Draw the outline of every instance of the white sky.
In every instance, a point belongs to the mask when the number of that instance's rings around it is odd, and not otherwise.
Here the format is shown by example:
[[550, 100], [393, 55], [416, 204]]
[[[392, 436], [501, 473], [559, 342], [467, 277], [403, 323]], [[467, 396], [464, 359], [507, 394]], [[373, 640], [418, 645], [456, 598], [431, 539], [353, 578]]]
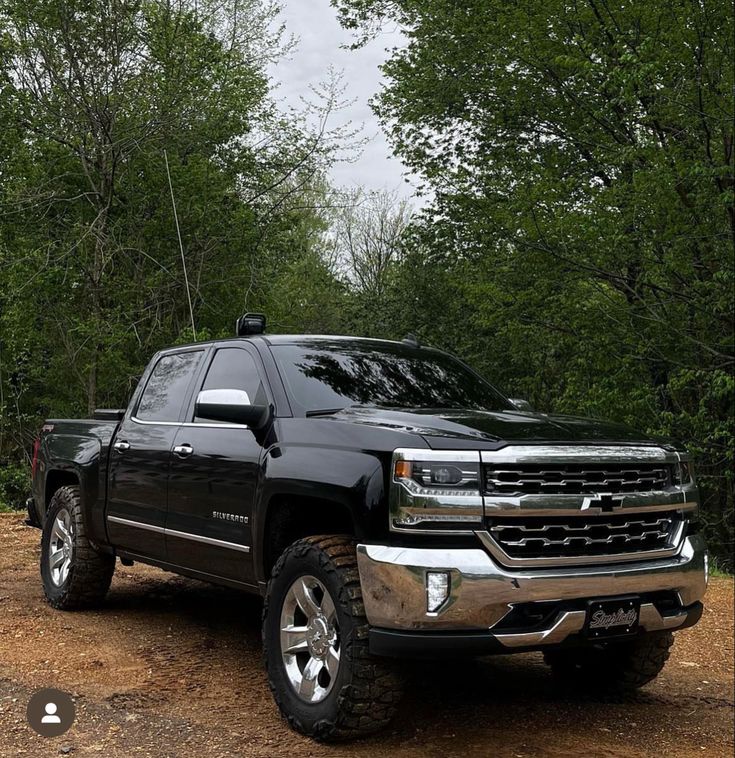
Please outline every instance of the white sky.
[[280, 0], [283, 9], [281, 16], [286, 25], [286, 33], [297, 37], [297, 46], [288, 59], [281, 61], [273, 70], [274, 78], [281, 83], [275, 94], [287, 105], [300, 108], [300, 97], [315, 100], [308, 87], [327, 80], [330, 66], [343, 73], [343, 82], [346, 86], [345, 98], [356, 102], [335, 116], [342, 122], [351, 121], [355, 126], [364, 124], [363, 136], [371, 138], [358, 162], [338, 164], [332, 171], [331, 178], [335, 185], [342, 187], [362, 186], [375, 190], [398, 190], [401, 196], [407, 199], [413, 195], [413, 187], [405, 182], [403, 165], [393, 155], [379, 124], [369, 105], [370, 98], [379, 91], [382, 76], [378, 68], [387, 56], [386, 49], [402, 45], [403, 39], [398, 30], [386, 31], [359, 51], [342, 49], [340, 45], [351, 43], [352, 36], [340, 27], [335, 11], [327, 0]]

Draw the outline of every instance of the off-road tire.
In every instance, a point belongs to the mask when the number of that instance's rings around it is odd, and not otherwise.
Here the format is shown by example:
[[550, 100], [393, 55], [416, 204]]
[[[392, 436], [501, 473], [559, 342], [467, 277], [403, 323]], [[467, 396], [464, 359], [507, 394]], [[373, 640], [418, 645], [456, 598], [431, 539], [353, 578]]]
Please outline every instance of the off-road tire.
[[[349, 536], [310, 536], [297, 541], [287, 548], [277, 561], [268, 584], [264, 605], [262, 630], [265, 665], [272, 694], [281, 712], [293, 729], [321, 741], [337, 741], [357, 738], [379, 730], [390, 722], [402, 694], [402, 679], [389, 663], [370, 655], [368, 647], [368, 625], [363, 605], [354, 540]], [[298, 576], [314, 576], [326, 587], [334, 601], [340, 636], [340, 666], [331, 691], [321, 702], [307, 703], [298, 696], [287, 676], [281, 652], [280, 625], [282, 606], [289, 588]]]
[[[103, 600], [110, 586], [115, 566], [115, 557], [97, 550], [88, 538], [81, 504], [80, 489], [75, 486], [65, 486], [56, 491], [51, 500], [44, 522], [41, 541], [41, 554], [40, 567], [45, 596], [50, 605], [59, 610], [76, 610], [96, 606]], [[52, 531], [57, 514], [64, 509], [69, 512], [74, 529], [72, 539], [73, 547], [71, 561], [67, 577], [62, 584], [56, 585], [52, 579], [49, 563], [49, 555]]]
[[630, 693], [649, 683], [659, 675], [669, 657], [674, 638], [671, 632], [643, 633], [631, 641], [612, 642], [587, 648], [571, 648], [546, 651], [543, 658], [551, 668], [553, 674], [566, 683], [580, 686], [604, 694], [623, 694]]

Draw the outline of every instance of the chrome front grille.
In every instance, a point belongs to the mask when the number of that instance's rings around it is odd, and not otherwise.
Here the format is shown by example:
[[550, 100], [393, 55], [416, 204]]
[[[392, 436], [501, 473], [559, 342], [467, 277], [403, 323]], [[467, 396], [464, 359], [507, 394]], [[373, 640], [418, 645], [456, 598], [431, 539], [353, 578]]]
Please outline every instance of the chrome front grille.
[[491, 538], [507, 557], [513, 560], [530, 559], [567, 559], [573, 563], [575, 558], [635, 554], [664, 550], [673, 547], [682, 523], [682, 515], [676, 511], [660, 512], [648, 513], [591, 515], [562, 517], [547, 516], [529, 517], [514, 516], [488, 519], [488, 531]]
[[604, 493], [615, 494], [630, 494], [665, 490], [673, 485], [674, 466], [666, 463], [532, 463], [517, 463], [500, 462], [484, 464], [483, 469], [485, 495], [520, 496], [528, 494], [571, 495], [580, 495]]

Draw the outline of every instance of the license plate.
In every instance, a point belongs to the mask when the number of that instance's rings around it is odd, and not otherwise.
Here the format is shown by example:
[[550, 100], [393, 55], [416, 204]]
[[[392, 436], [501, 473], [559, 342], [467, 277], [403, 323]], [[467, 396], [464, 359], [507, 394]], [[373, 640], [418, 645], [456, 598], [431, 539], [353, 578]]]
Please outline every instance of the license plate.
[[637, 633], [638, 629], [640, 610], [640, 598], [619, 598], [596, 601], [589, 601], [585, 626], [585, 634], [592, 639], [631, 635]]

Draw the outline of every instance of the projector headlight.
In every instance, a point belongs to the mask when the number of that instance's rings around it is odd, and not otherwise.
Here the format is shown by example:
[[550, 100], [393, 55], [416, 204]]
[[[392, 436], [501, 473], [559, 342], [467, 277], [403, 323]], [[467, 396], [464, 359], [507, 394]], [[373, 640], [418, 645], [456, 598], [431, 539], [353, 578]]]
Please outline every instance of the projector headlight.
[[483, 504], [479, 487], [480, 475], [480, 457], [478, 452], [460, 451], [435, 451], [400, 449], [393, 454], [390, 499], [390, 527], [392, 531], [413, 532], [469, 533], [482, 526]]

